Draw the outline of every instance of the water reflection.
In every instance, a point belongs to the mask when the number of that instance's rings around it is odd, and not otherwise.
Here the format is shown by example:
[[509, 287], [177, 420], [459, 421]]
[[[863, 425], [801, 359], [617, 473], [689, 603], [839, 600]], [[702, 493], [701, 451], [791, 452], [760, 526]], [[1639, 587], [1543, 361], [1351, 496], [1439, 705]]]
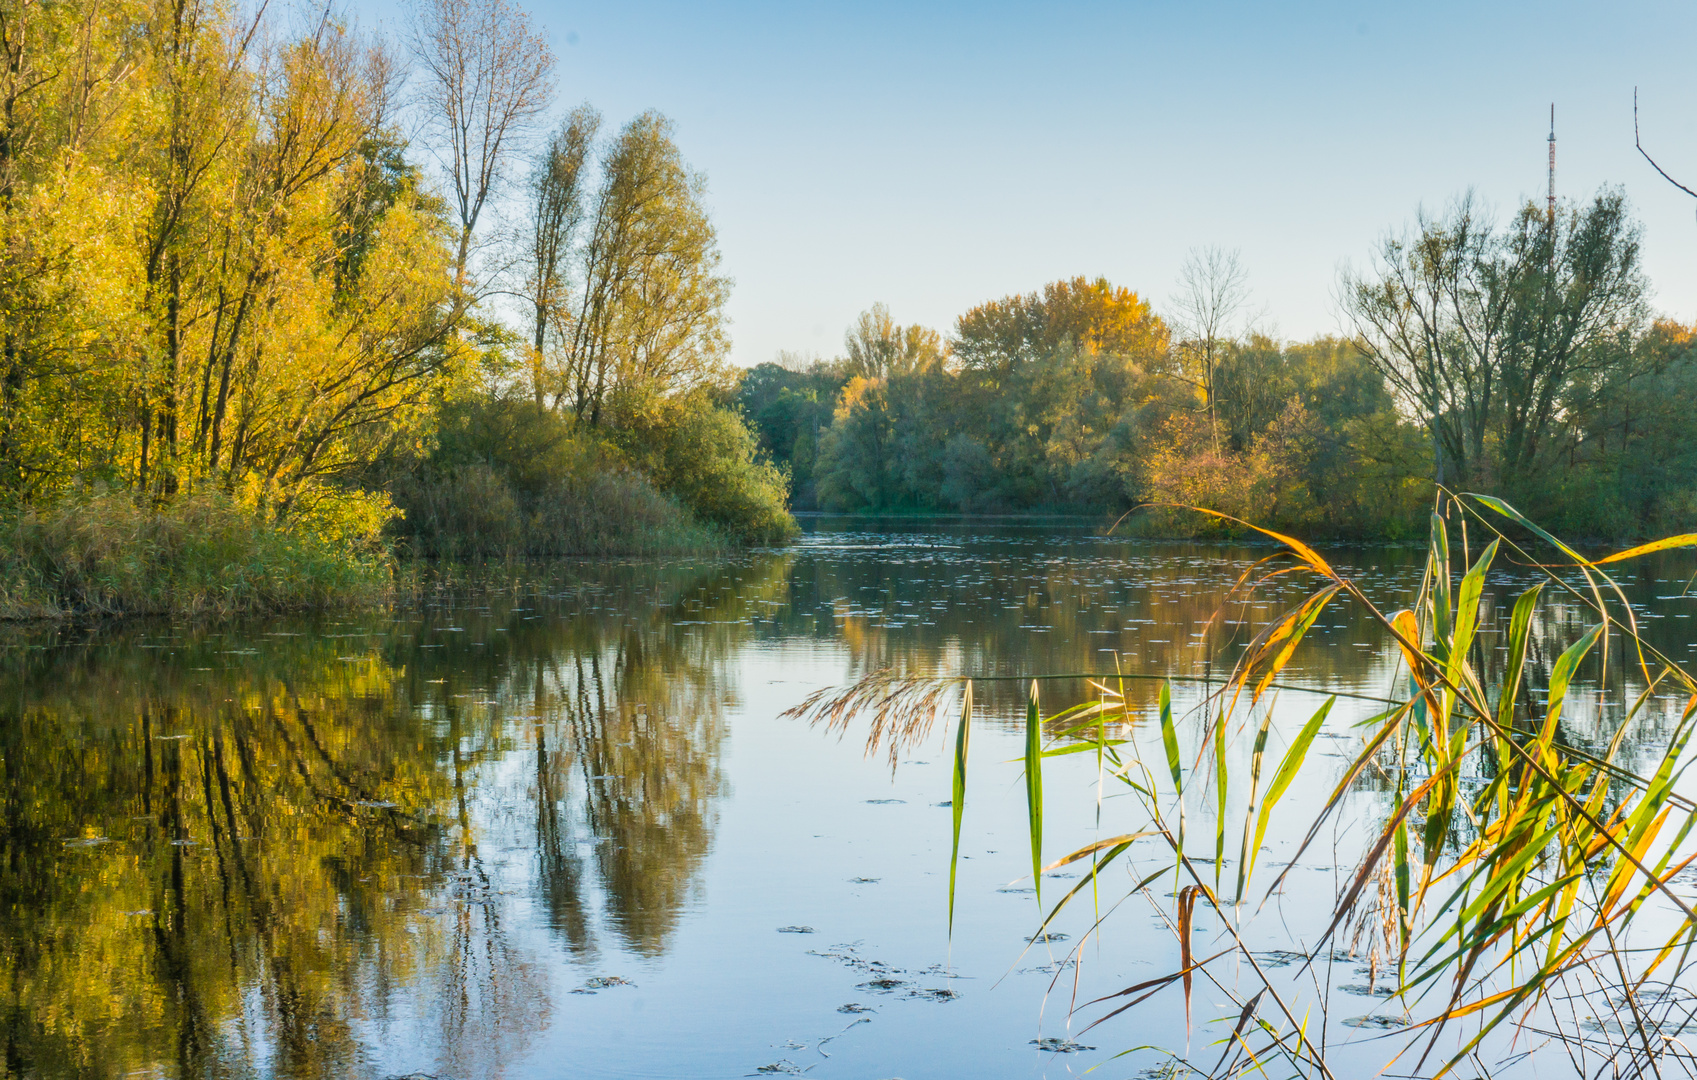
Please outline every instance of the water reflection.
[[[381, 1072], [379, 1046], [405, 1046], [451, 1076], [498, 1076], [547, 1022], [551, 1006], [546, 945], [514, 928], [510, 897], [533, 890], [570, 956], [594, 959], [599, 925], [641, 955], [664, 951], [711, 843], [724, 782], [719, 760], [736, 677], [726, 666], [747, 631], [749, 606], [783, 582], [781, 558], [750, 579], [746, 568], [632, 567], [545, 597], [543, 608], [514, 599], [435, 603], [417, 615], [349, 623], [288, 621], [224, 632], [140, 626], [45, 636], [15, 631], [0, 656], [0, 778], [6, 814], [0, 836], [0, 976], [7, 987], [4, 1060], [7, 1075], [215, 1075], [338, 1076]], [[517, 848], [534, 853], [530, 876], [495, 855]]]
[[[677, 947], [720, 834], [731, 724], [744, 705], [742, 681], [755, 659], [776, 652], [840, 684], [872, 670], [977, 675], [1078, 671], [1219, 676], [1238, 646], [1300, 593], [1294, 579], [1220, 611], [1227, 589], [1267, 548], [1119, 543], [1078, 531], [927, 528], [923, 531], [826, 533], [791, 551], [721, 561], [500, 568], [442, 584], [423, 604], [388, 615], [274, 622], [214, 630], [148, 625], [77, 631], [12, 630], [0, 640], [0, 968], [5, 1075], [321, 1077], [425, 1072], [458, 1077], [521, 1074], [547, 1028], [585, 1000], [564, 995], [622, 957], [657, 962]], [[1382, 694], [1397, 690], [1396, 653], [1362, 613], [1338, 604], [1316, 626], [1286, 679], [1322, 688]], [[1692, 644], [1680, 562], [1648, 559], [1627, 584], [1653, 644], [1678, 657]], [[1420, 549], [1361, 549], [1331, 553], [1388, 611], [1413, 598], [1423, 570]], [[1585, 707], [1570, 699], [1562, 734], [1582, 746], [1606, 746], [1638, 682], [1619, 651]], [[1552, 595], [1537, 621], [1525, 715], [1534, 719], [1548, 667], [1587, 619], [1577, 602]], [[1514, 597], [1531, 576], [1507, 565], [1490, 578], [1491, 611], [1478, 647], [1488, 679]], [[978, 694], [989, 722], [1019, 723], [1023, 686], [986, 683]], [[1667, 703], [1655, 700], [1636, 724], [1621, 763], [1666, 737]], [[1059, 709], [1088, 688], [1053, 683], [1045, 705]], [[1128, 684], [1134, 708], [1154, 699], [1154, 681]]]

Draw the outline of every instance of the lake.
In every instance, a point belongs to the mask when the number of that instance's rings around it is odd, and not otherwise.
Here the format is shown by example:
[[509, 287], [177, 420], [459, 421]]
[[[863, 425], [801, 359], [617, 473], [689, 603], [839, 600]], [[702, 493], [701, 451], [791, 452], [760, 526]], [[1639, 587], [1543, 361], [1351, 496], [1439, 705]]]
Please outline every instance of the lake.
[[[1212, 1061], [1237, 1012], [1199, 983], [1188, 1037], [1182, 997], [1173, 989], [1082, 1035], [1106, 1007], [1068, 1008], [1177, 968], [1179, 952], [1164, 913], [1133, 897], [1085, 937], [1134, 881], [1119, 867], [1032, 943], [1042, 917], [1032, 887], [1020, 759], [1027, 684], [1019, 678], [979, 683], [952, 936], [947, 921], [954, 693], [928, 738], [889, 757], [864, 752], [865, 720], [838, 735], [782, 715], [817, 690], [875, 672], [1013, 677], [1074, 672], [1219, 679], [1234, 644], [1305, 592], [1294, 580], [1208, 627], [1228, 587], [1273, 548], [1107, 540], [1083, 523], [878, 523], [817, 519], [794, 547], [727, 558], [493, 567], [446, 577], [397, 611], [200, 626], [142, 622], [93, 627], [9, 627], [0, 641], [0, 728], [5, 808], [0, 947], [8, 1076], [241, 1077], [1056, 1077], [1079, 1075], [1126, 1049], [1150, 1044]], [[1272, 711], [1274, 739], [1286, 740], [1332, 692], [1340, 696], [1313, 751], [1341, 762], [1360, 746], [1359, 722], [1400, 689], [1394, 645], [1359, 610], [1329, 607], [1285, 674]], [[1248, 924], [1269, 968], [1288, 964], [1320, 931], [1388, 794], [1366, 777], [1341, 818]], [[1393, 1011], [1347, 951], [1306, 976], [1310, 1002], [1326, 999], [1332, 1060], [1371, 1076], [1385, 1061], [1371, 1017]], [[1129, 799], [1101, 798], [1094, 753], [1050, 759], [1046, 857], [1137, 826]], [[1696, 645], [1686, 563], [1668, 555], [1626, 576], [1651, 640], [1680, 660]], [[1326, 548], [1387, 611], [1410, 601], [1423, 575], [1420, 548]], [[1329, 786], [1305, 780], [1282, 803], [1261, 858], [1279, 868]], [[1585, 623], [1580, 606], [1553, 594], [1539, 613], [1533, 648], [1545, 664]], [[1606, 743], [1619, 696], [1593, 689], [1564, 719], [1571, 741]], [[1635, 728], [1624, 759], [1655, 751], [1682, 702], [1656, 697]], [[1195, 751], [1204, 682], [1173, 686], [1188, 754]], [[1139, 756], [1162, 763], [1159, 732], [1141, 719], [1119, 733]], [[1045, 713], [1089, 698], [1087, 682], [1045, 682]], [[1164, 1060], [1143, 1049], [1091, 1074], [1134, 1077]], [[1498, 615], [1530, 572], [1506, 568], [1489, 582]], [[1079, 881], [1072, 866], [1043, 881], [1044, 908]], [[1156, 681], [1127, 682], [1137, 717], [1152, 712]], [[1215, 810], [1203, 800], [1189, 811], [1211, 854]], [[1204, 911], [1198, 938], [1219, 935]]]

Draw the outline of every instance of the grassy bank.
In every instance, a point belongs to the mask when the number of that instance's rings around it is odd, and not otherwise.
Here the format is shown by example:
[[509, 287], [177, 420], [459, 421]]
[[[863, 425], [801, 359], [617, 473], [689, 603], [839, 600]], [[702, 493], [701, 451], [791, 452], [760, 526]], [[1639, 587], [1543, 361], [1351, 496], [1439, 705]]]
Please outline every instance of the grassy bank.
[[307, 609], [379, 601], [392, 588], [392, 561], [382, 546], [301, 526], [277, 525], [219, 496], [183, 496], [161, 510], [138, 505], [129, 495], [115, 494], [73, 499], [0, 517], [0, 619], [12, 620], [87, 615], [225, 615]]
[[731, 545], [723, 533], [706, 525], [632, 469], [596, 468], [560, 475], [528, 490], [495, 468], [475, 463], [429, 481], [410, 479], [393, 487], [395, 499], [406, 513], [396, 524], [404, 547], [421, 557], [522, 556], [526, 557], [652, 555], [712, 553]]

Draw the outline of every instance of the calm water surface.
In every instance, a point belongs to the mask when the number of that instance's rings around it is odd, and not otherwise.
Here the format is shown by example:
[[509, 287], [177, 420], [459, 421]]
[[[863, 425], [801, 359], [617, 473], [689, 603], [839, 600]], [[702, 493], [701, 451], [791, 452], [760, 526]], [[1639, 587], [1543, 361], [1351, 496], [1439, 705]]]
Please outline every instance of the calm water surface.
[[[736, 1077], [802, 1073], [821, 1078], [1078, 1076], [1129, 1046], [1186, 1044], [1181, 998], [1166, 994], [1077, 1039], [1092, 1050], [1048, 1053], [1032, 1040], [1078, 1035], [1067, 1007], [1177, 967], [1175, 939], [1144, 900], [1128, 902], [1071, 962], [1067, 952], [1090, 927], [1090, 901], [1055, 925], [1069, 939], [1028, 945], [1037, 923], [1019, 777], [1021, 684], [982, 684], [953, 945], [946, 930], [949, 772], [941, 725], [896, 768], [863, 754], [863, 725], [842, 740], [778, 715], [817, 689], [879, 669], [973, 675], [1096, 672], [1212, 674], [1205, 661], [1297, 593], [1271, 594], [1204, 636], [1225, 587], [1271, 549], [1105, 541], [1082, 527], [937, 525], [883, 528], [821, 523], [795, 548], [713, 561], [566, 564], [489, 573], [396, 613], [202, 627], [143, 624], [80, 630], [11, 629], [0, 641], [0, 769], [5, 815], [0, 873], [0, 947], [5, 1075], [52, 1077]], [[1296, 660], [1275, 710], [1275, 732], [1292, 733], [1332, 690], [1381, 696], [1396, 689], [1391, 647], [1357, 612], [1335, 608]], [[1270, 962], [1319, 935], [1340, 879], [1385, 797], [1366, 782], [1336, 832], [1251, 925]], [[1129, 800], [1106, 799], [1098, 831], [1093, 754], [1052, 764], [1047, 848], [1054, 854], [1139, 825]], [[1690, 657], [1697, 601], [1680, 599], [1691, 567], [1667, 560], [1630, 579], [1653, 639], [1674, 656]], [[1335, 1059], [1376, 1071], [1382, 1046], [1338, 1022], [1383, 1008], [1347, 960], [1332, 969]], [[1332, 551], [1390, 611], [1419, 587], [1421, 553], [1411, 548]], [[1325, 785], [1302, 783], [1284, 803], [1263, 859], [1275, 867]], [[1535, 649], [1548, 660], [1582, 623], [1580, 610], [1556, 599], [1541, 613]], [[1321, 750], [1341, 762], [1359, 744], [1349, 725], [1377, 710], [1348, 698], [1333, 711]], [[1611, 709], [1595, 695], [1565, 721], [1577, 742], [1607, 737]], [[1628, 755], [1653, 750], [1675, 703], [1658, 701], [1636, 731]], [[1147, 1051], [1115, 1060], [1092, 1076], [1133, 1076], [1160, 1059]], [[1232, 1012], [1202, 986], [1195, 1007], [1199, 1026]], [[1057, 682], [1043, 692], [1055, 709], [1089, 691]], [[1102, 885], [1103, 910], [1125, 893], [1120, 877]], [[1492, 579], [1500, 614], [1517, 578]], [[1159, 756], [1141, 723], [1122, 734]], [[1134, 701], [1152, 701], [1154, 683], [1131, 683]], [[1196, 706], [1198, 689], [1182, 686], [1180, 711]], [[1046, 881], [1045, 902], [1075, 882]], [[1197, 1048], [1223, 1035], [1198, 1027]]]

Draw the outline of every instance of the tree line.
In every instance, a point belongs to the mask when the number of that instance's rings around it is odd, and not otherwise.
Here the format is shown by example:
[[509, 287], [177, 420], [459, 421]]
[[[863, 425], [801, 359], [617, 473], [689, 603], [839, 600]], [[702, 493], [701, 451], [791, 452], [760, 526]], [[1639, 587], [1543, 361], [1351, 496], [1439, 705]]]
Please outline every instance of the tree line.
[[1530, 202], [1501, 224], [1468, 195], [1378, 242], [1368, 266], [1345, 273], [1339, 291], [1343, 333], [1294, 343], [1259, 333], [1247, 319], [1250, 283], [1235, 252], [1193, 251], [1164, 314], [1135, 292], [1100, 278], [1077, 277], [981, 304], [958, 316], [949, 335], [897, 323], [881, 304], [861, 315], [833, 360], [784, 355], [747, 373], [738, 395], [768, 454], [792, 471], [798, 503], [828, 510], [1133, 513], [1127, 522], [1155, 534], [1223, 528], [1166, 507], [1199, 506], [1290, 530], [1366, 539], [1418, 535], [1436, 486], [1501, 495], [1571, 534], [1607, 536], [1673, 531], [1697, 522], [1697, 437], [1678, 413], [1697, 387], [1692, 328], [1651, 316], [1639, 253], [1640, 231], [1619, 191], [1607, 190], [1551, 213]]
[[[786, 534], [785, 486], [733, 409], [716, 235], [702, 202], [704, 180], [684, 164], [667, 119], [649, 111], [611, 130], [585, 105], [550, 132], [557, 64], [544, 36], [510, 0], [420, 0], [398, 41], [358, 31], [327, 9], [247, 12], [209, 0], [23, 1], [0, 17], [0, 506], [16, 511], [117, 489], [163, 511], [185, 496], [223, 498], [266, 520], [367, 537], [411, 507], [434, 507], [438, 526], [493, 493], [532, 518], [551, 494], [593, 503], [596, 490], [648, 509], [662, 532], [748, 539]], [[677, 443], [709, 441], [719, 457], [684, 462]]]

